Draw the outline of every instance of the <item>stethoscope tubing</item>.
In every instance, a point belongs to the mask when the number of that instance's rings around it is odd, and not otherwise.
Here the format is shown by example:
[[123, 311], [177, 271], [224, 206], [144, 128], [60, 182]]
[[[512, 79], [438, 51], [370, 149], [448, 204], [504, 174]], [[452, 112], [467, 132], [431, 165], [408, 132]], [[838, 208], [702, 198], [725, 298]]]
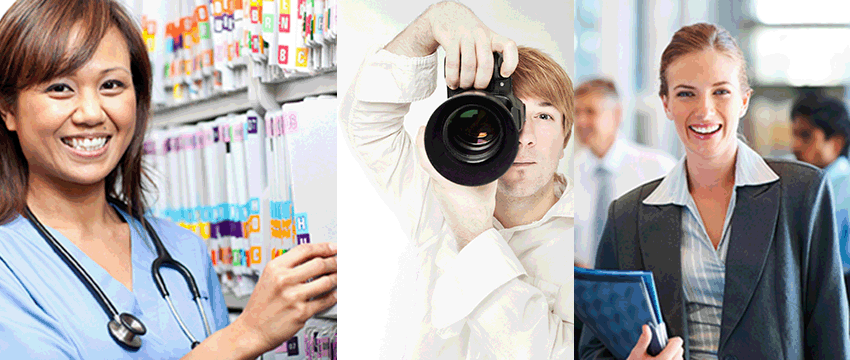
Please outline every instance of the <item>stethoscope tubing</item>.
[[89, 290], [93, 293], [100, 304], [112, 319], [118, 319], [119, 313], [112, 303], [90, 275], [84, 269], [81, 265], [62, 244], [58, 242], [44, 226], [34, 215], [27, 205], [25, 209], [26, 216], [35, 227], [39, 233], [62, 259], [67, 265], [73, 269], [75, 273]]
[[[94, 296], [104, 310], [116, 324], [122, 324], [126, 331], [121, 331], [121, 335], [116, 335], [111, 328], [110, 333], [119, 344], [135, 350], [141, 346], [141, 342], [137, 340], [135, 336], [127, 336], [128, 332], [138, 335], [142, 335], [147, 331], [141, 321], [130, 314], [123, 314], [135, 320], [139, 324], [140, 330], [124, 324], [118, 310], [94, 280], [82, 266], [70, 253], [45, 227], [26, 205], [25, 214], [37, 231], [63, 260], [74, 272]], [[172, 258], [150, 222], [140, 219], [144, 226], [157, 252], [157, 258], [153, 261], [151, 271], [155, 283], [161, 295], [165, 300], [183, 332], [192, 343], [192, 349], [200, 342], [193, 336], [173, 305], [165, 282], [160, 273], [160, 268], [164, 266], [174, 269], [182, 275], [192, 293], [194, 301], [201, 315], [207, 336], [212, 333], [207, 316], [200, 301], [201, 297], [196, 281], [190, 271], [181, 263]], [[123, 205], [114, 200], [109, 200], [119, 206]]]

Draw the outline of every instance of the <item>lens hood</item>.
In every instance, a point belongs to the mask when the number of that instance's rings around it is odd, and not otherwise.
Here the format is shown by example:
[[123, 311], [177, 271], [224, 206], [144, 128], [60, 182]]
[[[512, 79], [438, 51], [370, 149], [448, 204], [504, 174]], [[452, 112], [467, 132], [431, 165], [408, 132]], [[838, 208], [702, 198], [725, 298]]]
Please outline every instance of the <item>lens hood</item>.
[[509, 170], [518, 153], [519, 134], [523, 126], [525, 115], [525, 105], [512, 94], [511, 79], [500, 76], [499, 70], [502, 62], [501, 54], [494, 53], [494, 73], [490, 83], [485, 90], [468, 89], [448, 90], [449, 98], [436, 109], [428, 121], [425, 131], [425, 148], [429, 161], [442, 176], [455, 183], [468, 186], [478, 186], [493, 182]]

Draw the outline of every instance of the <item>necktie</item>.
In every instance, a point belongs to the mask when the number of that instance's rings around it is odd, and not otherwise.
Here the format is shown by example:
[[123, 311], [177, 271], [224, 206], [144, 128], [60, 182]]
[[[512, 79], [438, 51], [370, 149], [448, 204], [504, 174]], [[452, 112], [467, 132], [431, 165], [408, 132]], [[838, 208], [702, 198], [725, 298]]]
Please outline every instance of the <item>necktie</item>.
[[597, 186], [597, 191], [594, 222], [595, 226], [595, 230], [593, 238], [593, 244], [592, 259], [595, 259], [596, 252], [603, 232], [605, 223], [608, 215], [608, 206], [614, 199], [613, 174], [604, 168], [600, 166], [596, 170], [595, 175]]

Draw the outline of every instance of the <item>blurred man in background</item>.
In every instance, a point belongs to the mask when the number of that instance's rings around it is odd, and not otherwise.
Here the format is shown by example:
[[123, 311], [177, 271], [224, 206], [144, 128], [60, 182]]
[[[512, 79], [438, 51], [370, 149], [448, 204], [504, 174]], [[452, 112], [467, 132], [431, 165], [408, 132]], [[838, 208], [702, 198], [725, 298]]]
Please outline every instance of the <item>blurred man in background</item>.
[[850, 269], [850, 192], [850, 161], [848, 161], [848, 136], [850, 136], [850, 120], [845, 104], [840, 100], [816, 94], [807, 94], [798, 99], [793, 106], [791, 112], [793, 139], [793, 151], [797, 159], [809, 163], [825, 170], [830, 180], [841, 256], [845, 273]]
[[648, 181], [664, 176], [675, 164], [675, 160], [665, 152], [640, 146], [624, 138], [618, 137], [618, 130], [623, 118], [621, 101], [613, 81], [601, 78], [597, 78], [582, 83], [575, 89], [576, 103], [575, 131], [579, 146], [575, 155], [577, 186], [576, 203], [587, 207], [576, 212], [575, 262], [577, 266], [593, 267], [599, 239], [607, 217], [607, 209], [610, 202], [634, 188]]

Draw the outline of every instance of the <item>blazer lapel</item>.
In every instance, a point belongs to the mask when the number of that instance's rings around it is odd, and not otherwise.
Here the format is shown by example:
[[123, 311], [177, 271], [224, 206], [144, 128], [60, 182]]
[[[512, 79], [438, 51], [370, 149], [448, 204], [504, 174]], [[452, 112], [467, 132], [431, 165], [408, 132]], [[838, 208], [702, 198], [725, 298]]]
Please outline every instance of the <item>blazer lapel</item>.
[[653, 273], [663, 318], [670, 332], [669, 337], [680, 336], [687, 340], [683, 322], [684, 317], [681, 269], [681, 207], [676, 205], [665, 205], [659, 206], [641, 204], [639, 218], [638, 229], [642, 256], [645, 268]]
[[744, 186], [737, 189], [736, 203], [732, 219], [726, 263], [721, 330], [719, 349], [723, 348], [731, 333], [740, 320], [754, 293], [763, 271], [767, 256], [773, 240], [780, 203], [780, 187], [777, 182], [758, 186]]

